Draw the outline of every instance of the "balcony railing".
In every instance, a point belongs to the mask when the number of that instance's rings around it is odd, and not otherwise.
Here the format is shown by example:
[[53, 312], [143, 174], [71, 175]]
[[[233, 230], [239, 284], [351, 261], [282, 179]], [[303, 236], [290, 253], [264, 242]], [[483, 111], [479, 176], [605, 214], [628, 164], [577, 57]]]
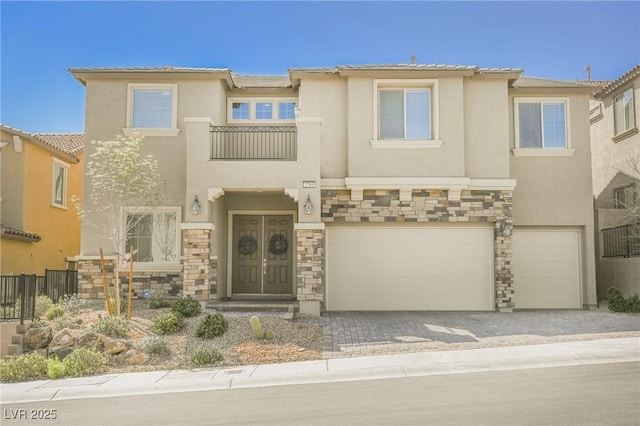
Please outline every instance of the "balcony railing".
[[211, 160], [293, 160], [297, 160], [297, 130], [295, 126], [211, 126]]
[[640, 225], [630, 224], [611, 228], [603, 229], [601, 233], [603, 244], [603, 257], [629, 257], [640, 256]]

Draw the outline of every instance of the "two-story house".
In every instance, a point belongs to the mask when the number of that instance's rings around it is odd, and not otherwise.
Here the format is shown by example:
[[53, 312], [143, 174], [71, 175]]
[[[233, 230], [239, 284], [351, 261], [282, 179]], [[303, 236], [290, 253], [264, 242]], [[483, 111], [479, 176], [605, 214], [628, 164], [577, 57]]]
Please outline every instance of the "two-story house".
[[66, 269], [68, 261], [80, 253], [80, 221], [72, 197], [80, 198], [82, 194], [84, 134], [33, 134], [0, 124], [0, 275], [31, 274], [44, 275], [45, 269]]
[[638, 132], [640, 96], [640, 64], [612, 81], [599, 82], [603, 89], [592, 98], [590, 115], [593, 174], [593, 185], [596, 214], [596, 263], [598, 296], [605, 298], [609, 287], [616, 287], [623, 291], [627, 296], [640, 295], [640, 241], [638, 223], [640, 211], [640, 136]]
[[[296, 299], [302, 313], [318, 314], [323, 310], [511, 310], [515, 308], [581, 308], [596, 305], [589, 115], [590, 85], [521, 77], [522, 69], [410, 64], [404, 65], [369, 65], [290, 69], [286, 76], [241, 76], [228, 69], [172, 68], [79, 68], [69, 70], [86, 88], [86, 135], [90, 141], [136, 131], [145, 135], [145, 150], [158, 160], [168, 193], [160, 215], [150, 213], [144, 226], [130, 234], [127, 243], [138, 249], [135, 266], [138, 295], [145, 286], [170, 295], [191, 295], [200, 299]], [[84, 297], [100, 297], [102, 285], [97, 263], [99, 249], [110, 245], [90, 232], [83, 232], [79, 279]], [[174, 257], [162, 256], [158, 241], [172, 241]]]

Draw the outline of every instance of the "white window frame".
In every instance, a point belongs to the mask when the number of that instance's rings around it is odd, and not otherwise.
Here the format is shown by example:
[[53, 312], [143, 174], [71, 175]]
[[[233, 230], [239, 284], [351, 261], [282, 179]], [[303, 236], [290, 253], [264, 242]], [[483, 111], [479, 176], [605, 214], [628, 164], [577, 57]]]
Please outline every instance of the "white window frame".
[[590, 109], [590, 116], [589, 116], [591, 124], [597, 121], [603, 117], [602, 108], [602, 104], [600, 103], [594, 107]]
[[638, 183], [631, 183], [624, 186], [613, 188], [613, 203], [614, 209], [632, 209], [637, 208], [639, 200], [637, 198], [640, 192], [640, 188]]
[[[420, 148], [440, 148], [444, 142], [440, 139], [439, 126], [439, 83], [437, 79], [373, 79], [373, 138], [370, 142], [371, 146], [377, 149]], [[379, 134], [379, 93], [381, 89], [422, 89], [429, 90], [430, 96], [430, 121], [431, 139], [380, 139]]]
[[[125, 136], [130, 136], [137, 132], [145, 136], [177, 136], [180, 131], [177, 127], [178, 84], [154, 83], [128, 83], [127, 88], [127, 104], [126, 127], [122, 129]], [[133, 119], [133, 110], [134, 90], [172, 90], [172, 116], [170, 128], [136, 128], [132, 127]]]
[[[295, 117], [291, 119], [279, 119], [279, 113], [280, 103], [294, 103], [296, 109], [298, 105], [298, 99], [294, 97], [229, 97], [227, 100], [227, 123], [232, 124], [264, 124], [264, 125], [284, 123], [295, 123]], [[237, 102], [249, 104], [249, 111], [250, 115], [248, 119], [234, 119], [232, 105]], [[272, 103], [273, 105], [271, 119], [256, 119], [256, 105], [259, 103]]]
[[[127, 206], [122, 209], [122, 215], [137, 214], [176, 213], [175, 236], [175, 262], [134, 262], [136, 266], [136, 270], [141, 271], [151, 270], [156, 271], [164, 267], [175, 268], [181, 268], [181, 244], [182, 240], [181, 235], [182, 209], [180, 206], [163, 206], [152, 208], [141, 206]], [[123, 235], [121, 253], [129, 253], [129, 247], [126, 246], [128, 239], [126, 229], [123, 229], [120, 234]], [[126, 226], [126, 217], [123, 217], [123, 225]]]
[[[52, 156], [52, 171], [51, 194], [51, 206], [63, 209], [67, 209], [67, 198], [68, 176], [69, 164], [58, 159]], [[58, 203], [56, 199], [56, 171], [57, 169], [61, 170], [63, 178], [62, 191], [62, 203]]]
[[[570, 99], [567, 97], [515, 97], [513, 105], [514, 127], [515, 148], [512, 150], [513, 156], [572, 156], [576, 150], [572, 148], [571, 135], [571, 122]], [[564, 148], [550, 147], [544, 147], [544, 138], [542, 142], [543, 146], [540, 148], [520, 148], [519, 103], [558, 103], [560, 102], [564, 103], [565, 123], [565, 135], [566, 145]]]
[[[615, 96], [613, 96], [612, 104], [613, 116], [613, 120], [614, 136], [613, 140], [616, 142], [638, 132], [637, 127], [636, 118], [636, 114], [635, 95], [633, 86], [628, 88], [620, 92]], [[616, 129], [616, 103], [619, 99], [624, 97], [627, 92], [631, 92], [630, 98], [633, 111], [631, 118], [633, 122], [631, 123], [625, 123], [625, 129]]]

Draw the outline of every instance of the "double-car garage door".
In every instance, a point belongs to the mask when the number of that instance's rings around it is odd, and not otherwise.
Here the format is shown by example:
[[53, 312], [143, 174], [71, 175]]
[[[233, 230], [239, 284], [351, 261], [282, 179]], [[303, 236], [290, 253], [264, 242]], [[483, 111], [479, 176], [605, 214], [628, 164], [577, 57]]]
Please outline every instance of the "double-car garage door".
[[[493, 310], [495, 286], [493, 272], [494, 257], [492, 228], [488, 227], [419, 227], [370, 225], [354, 227], [327, 227], [327, 309], [332, 311], [351, 310]], [[516, 308], [580, 308], [580, 265], [579, 232], [574, 230], [515, 230], [513, 237], [513, 261], [515, 298]]]

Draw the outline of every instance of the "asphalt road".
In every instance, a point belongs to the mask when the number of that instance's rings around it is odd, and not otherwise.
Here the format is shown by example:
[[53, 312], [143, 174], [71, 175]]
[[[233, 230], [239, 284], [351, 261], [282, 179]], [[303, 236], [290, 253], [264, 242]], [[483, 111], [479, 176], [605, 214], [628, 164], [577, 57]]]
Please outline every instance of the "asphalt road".
[[412, 424], [449, 425], [603, 425], [640, 425], [640, 362], [589, 365], [391, 379], [224, 390], [201, 392], [70, 400], [42, 403], [2, 405], [2, 425], [29, 424], [54, 425], [285, 425], [408, 425]]

